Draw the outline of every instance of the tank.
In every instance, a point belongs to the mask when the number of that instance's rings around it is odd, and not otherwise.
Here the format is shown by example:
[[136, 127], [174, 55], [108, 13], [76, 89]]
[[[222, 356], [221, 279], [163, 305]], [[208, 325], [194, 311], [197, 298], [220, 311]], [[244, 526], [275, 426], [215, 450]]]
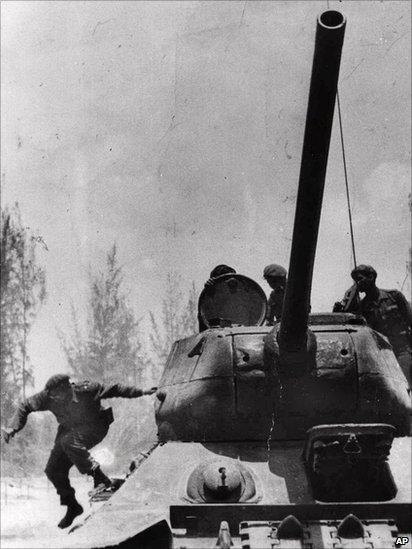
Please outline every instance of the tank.
[[175, 548], [265, 549], [286, 548], [395, 547], [395, 543], [410, 547], [411, 531], [411, 447], [409, 433], [410, 403], [407, 382], [386, 338], [368, 327], [362, 318], [348, 313], [310, 313], [311, 285], [342, 47], [346, 21], [338, 11], [325, 11], [318, 19], [288, 279], [281, 322], [272, 327], [264, 325], [267, 298], [257, 283], [239, 274], [222, 275], [213, 287], [201, 292], [199, 307], [206, 330], [173, 343], [156, 395], [155, 411], [159, 440], [133, 462], [127, 479], [120, 489], [70, 536], [70, 547]]

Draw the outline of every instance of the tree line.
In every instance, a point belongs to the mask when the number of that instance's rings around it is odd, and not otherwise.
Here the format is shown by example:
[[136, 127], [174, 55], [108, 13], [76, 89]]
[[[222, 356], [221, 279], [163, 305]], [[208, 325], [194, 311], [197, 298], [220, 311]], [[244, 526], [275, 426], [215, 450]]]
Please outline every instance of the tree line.
[[[149, 312], [149, 322], [144, 323], [132, 306], [124, 279], [124, 268], [119, 264], [117, 244], [113, 244], [107, 252], [104, 268], [100, 270], [90, 268], [88, 284], [88, 298], [85, 319], [72, 305], [70, 330], [64, 332], [56, 326], [69, 373], [77, 379], [91, 379], [105, 383], [118, 382], [144, 387], [156, 385], [173, 342], [197, 330], [197, 293], [193, 284], [188, 294], [184, 291], [182, 277], [174, 271], [167, 274], [165, 294], [160, 315]], [[40, 238], [35, 236], [23, 225], [17, 204], [11, 209], [1, 209], [1, 353], [0, 357], [1, 407], [1, 421], [3, 426], [8, 423], [20, 399], [33, 392], [34, 370], [28, 351], [28, 337], [36, 316], [47, 297], [47, 279], [45, 270], [39, 264], [36, 253], [39, 247], [45, 245]], [[114, 400], [109, 404], [114, 408], [115, 422], [103, 444], [114, 457], [113, 468], [124, 468], [145, 440], [156, 436], [152, 399], [143, 398], [136, 401]], [[8, 445], [2, 445], [2, 473], [6, 475], [27, 474], [43, 468], [56, 430], [55, 423], [50, 413], [31, 414], [26, 428]]]

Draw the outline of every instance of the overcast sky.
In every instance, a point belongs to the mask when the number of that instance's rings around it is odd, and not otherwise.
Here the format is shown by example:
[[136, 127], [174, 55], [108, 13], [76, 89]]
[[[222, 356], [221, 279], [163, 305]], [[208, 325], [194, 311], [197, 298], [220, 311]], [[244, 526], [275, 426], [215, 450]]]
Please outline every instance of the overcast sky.
[[[149, 310], [159, 311], [167, 271], [177, 271], [200, 290], [212, 267], [225, 262], [264, 285], [262, 267], [272, 262], [288, 264], [317, 15], [327, 7], [327, 1], [115, 2], [2, 2], [2, 206], [19, 203], [24, 224], [48, 245], [39, 249], [38, 258], [47, 271], [48, 299], [36, 322], [30, 341], [30, 352], [39, 387], [51, 373], [66, 370], [55, 327], [68, 331], [70, 302], [84, 311], [88, 270], [99, 268], [109, 247], [116, 241], [137, 316], [146, 316]], [[408, 197], [410, 190], [410, 36], [411, 5], [409, 1], [330, 1], [329, 6], [340, 10], [348, 17], [339, 84], [358, 262], [375, 265], [380, 287], [401, 289], [410, 297], [410, 280], [405, 280], [410, 239]], [[335, 114], [311, 303], [313, 311], [328, 310], [350, 284], [352, 262], [338, 122]]]

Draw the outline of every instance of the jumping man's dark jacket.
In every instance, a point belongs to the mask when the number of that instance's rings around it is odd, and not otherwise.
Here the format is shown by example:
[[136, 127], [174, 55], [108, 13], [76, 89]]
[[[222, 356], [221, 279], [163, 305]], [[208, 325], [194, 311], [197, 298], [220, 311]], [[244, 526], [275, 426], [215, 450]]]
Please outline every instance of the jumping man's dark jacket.
[[111, 409], [104, 409], [101, 405], [100, 400], [117, 397], [128, 398], [135, 398], [143, 395], [143, 390], [120, 384], [106, 385], [89, 381], [83, 381], [78, 383], [72, 383], [72, 398], [64, 402], [55, 401], [49, 397], [48, 392], [44, 390], [28, 398], [21, 402], [14, 416], [11, 426], [16, 432], [21, 430], [26, 423], [29, 413], [39, 411], [51, 411], [55, 416], [59, 424], [68, 429], [84, 426], [102, 426], [110, 424], [113, 420]]

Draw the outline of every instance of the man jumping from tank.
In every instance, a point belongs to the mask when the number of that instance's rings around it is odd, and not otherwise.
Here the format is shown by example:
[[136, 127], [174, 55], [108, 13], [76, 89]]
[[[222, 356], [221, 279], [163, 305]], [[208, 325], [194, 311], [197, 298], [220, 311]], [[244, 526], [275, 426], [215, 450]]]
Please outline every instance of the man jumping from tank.
[[[350, 312], [362, 315], [370, 327], [386, 336], [392, 346], [393, 350], [410, 386], [412, 381], [412, 311], [409, 303], [400, 291], [379, 289], [376, 285], [377, 271], [369, 265], [358, 265], [350, 274], [355, 283], [345, 294], [343, 300], [334, 304], [333, 312]], [[363, 298], [359, 297], [360, 292], [365, 294]]]
[[268, 300], [268, 305], [266, 317], [266, 325], [272, 325], [276, 322], [280, 321], [282, 313], [284, 296], [285, 294], [287, 278], [287, 273], [286, 269], [279, 265], [275, 264], [270, 264], [264, 268], [263, 275], [264, 278], [272, 289], [271, 293]]
[[67, 512], [58, 525], [59, 528], [65, 528], [71, 525], [74, 519], [84, 511], [76, 499], [74, 490], [70, 483], [69, 476], [70, 469], [74, 464], [82, 474], [87, 474], [93, 477], [95, 487], [110, 487], [111, 481], [102, 471], [97, 461], [90, 455], [89, 450], [101, 442], [106, 435], [113, 417], [111, 408], [103, 409], [100, 400], [113, 397], [134, 398], [153, 394], [156, 389], [144, 390], [119, 384], [105, 385], [95, 382], [86, 381], [71, 384], [69, 375], [57, 374], [50, 378], [42, 391], [24, 400], [20, 403], [9, 428], [3, 430], [2, 437], [6, 443], [25, 426], [29, 413], [39, 411], [50, 411], [55, 415], [59, 425], [54, 445], [45, 470], [46, 475], [55, 487], [62, 505], [67, 507]]

